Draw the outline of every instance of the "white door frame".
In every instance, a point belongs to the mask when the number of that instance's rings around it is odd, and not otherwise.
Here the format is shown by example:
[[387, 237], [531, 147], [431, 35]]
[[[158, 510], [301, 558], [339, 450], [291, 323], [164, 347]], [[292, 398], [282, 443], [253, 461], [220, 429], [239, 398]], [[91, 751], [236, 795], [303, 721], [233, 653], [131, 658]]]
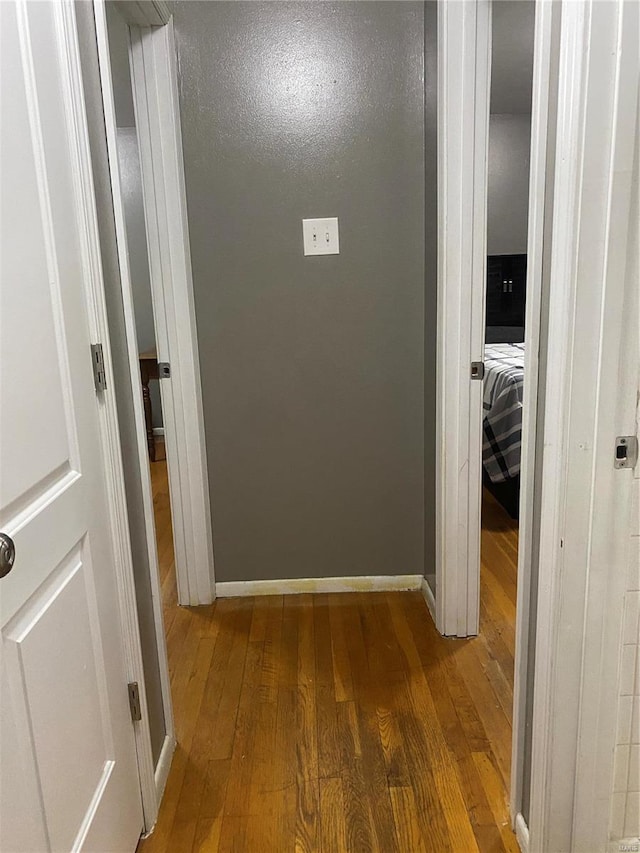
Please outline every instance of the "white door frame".
[[471, 380], [471, 362], [484, 360], [484, 307], [486, 272], [486, 212], [491, 33], [491, 0], [438, 3], [438, 243], [436, 473], [436, 571], [435, 622], [441, 634], [463, 637], [479, 633], [480, 516], [482, 479], [482, 381]]
[[638, 5], [617, 0], [606, 3], [585, 0], [581, 3], [564, 2], [561, 20], [553, 228], [551, 252], [548, 363], [546, 385], [537, 632], [534, 681], [530, 851], [565, 850], [574, 853], [606, 849], [611, 799], [623, 599], [627, 575], [632, 471], [613, 469], [615, 435], [636, 433], [638, 318], [625, 313], [624, 299], [637, 285], [637, 268], [627, 267], [630, 248], [632, 183], [638, 184], [637, 146], [638, 88]]
[[[439, 3], [439, 143], [438, 147], [439, 213], [438, 326], [437, 504], [436, 625], [442, 634], [463, 637], [479, 633], [480, 548], [482, 475], [482, 382], [470, 380], [471, 361], [484, 361], [488, 145], [491, 55], [491, 0], [479, 2]], [[523, 408], [513, 730], [510, 804], [512, 820], [523, 843], [528, 831], [520, 813], [522, 796], [532, 548], [535, 457], [546, 172], [552, 3], [539, 3], [536, 10], [532, 104], [531, 157], [529, 188], [525, 374]]]
[[510, 805], [512, 822], [522, 845], [528, 839], [528, 829], [521, 813], [523, 789], [528, 660], [530, 624], [532, 567], [534, 531], [534, 484], [536, 468], [536, 426], [538, 414], [538, 394], [541, 335], [541, 305], [546, 214], [549, 210], [548, 195], [553, 185], [548, 181], [547, 164], [552, 56], [553, 3], [539, 3], [536, 7], [531, 118], [531, 142], [528, 217], [527, 272], [525, 315], [525, 333], [526, 339], [521, 458], [521, 469], [515, 646]]
[[151, 270], [152, 296], [159, 361], [170, 361], [172, 373], [170, 381], [161, 383], [173, 524], [179, 603], [195, 605], [211, 604], [215, 597], [214, 561], [207, 461], [188, 224], [177, 80], [176, 54], [173, 21], [170, 16], [163, 27], [131, 27], [131, 59], [136, 125], [140, 147], [144, 202]]
[[[482, 383], [470, 379], [470, 362], [484, 360], [488, 145], [491, 56], [491, 1], [439, 4], [439, 232], [438, 311], [438, 458], [437, 501], [436, 624], [442, 634], [463, 637], [479, 633], [480, 541], [482, 477]], [[525, 371], [523, 407], [513, 728], [510, 802], [512, 821], [523, 845], [529, 832], [520, 812], [522, 800], [532, 548], [538, 378], [546, 174], [552, 3], [538, 3], [536, 11], [532, 97], [531, 160], [529, 183]]]
[[[131, 30], [130, 60], [137, 134], [139, 142], [152, 297], [158, 361], [170, 363], [171, 378], [160, 382], [173, 530], [178, 600], [181, 605], [209, 605], [215, 598], [215, 585], [211, 518], [201, 388], [186, 205], [173, 24], [167, 5], [161, 2], [117, 4]], [[140, 388], [135, 325], [116, 144], [116, 124], [108, 45], [105, 0], [95, 0], [94, 4], [113, 194], [132, 377]], [[151, 492], [149, 481], [142, 484], [147, 517], [152, 581], [159, 601]], [[144, 432], [139, 433], [139, 450], [143, 471], [147, 468]], [[140, 431], [141, 394], [136, 397], [136, 420]]]
[[[144, 511], [153, 609], [165, 727], [165, 738], [157, 767], [153, 766], [153, 755], [146, 756], [150, 766], [146, 766], [140, 776], [143, 799], [149, 803], [148, 813], [155, 811], [152, 820], [147, 821], [145, 811], [145, 828], [147, 832], [153, 827], [168, 775], [176, 743], [165, 632], [164, 625], [151, 483], [150, 479], [145, 421], [140, 382], [137, 341], [123, 199], [120, 190], [120, 175], [117, 154], [117, 137], [113, 91], [110, 66], [105, 2], [93, 2], [104, 110], [107, 147], [110, 173], [124, 315], [138, 454], [140, 462], [142, 500]], [[145, 717], [145, 726], [150, 725]]]
[[[621, 613], [625, 578], [631, 472], [613, 470], [612, 456], [615, 434], [633, 433], [637, 378], [636, 365], [625, 373], [616, 357], [622, 351], [623, 303], [634, 136], [637, 107], [637, 5], [616, 0], [605, 2], [563, 3], [559, 51], [558, 128], [555, 139], [548, 138], [550, 72], [552, 60], [552, 3], [537, 2], [532, 121], [527, 293], [527, 343], [523, 426], [513, 759], [511, 806], [520, 845], [533, 853], [555, 850], [590, 852], [606, 845], [612, 783]], [[483, 55], [472, 41], [482, 30], [467, 3], [445, 3], [440, 5], [440, 246], [444, 248], [439, 274], [439, 381], [438, 572], [436, 617], [442, 633], [473, 633], [469, 616], [479, 555], [469, 509], [476, 497], [467, 476], [470, 448], [468, 422], [470, 386], [467, 368], [473, 352], [469, 328], [472, 322], [471, 279], [461, 273], [473, 269], [473, 239], [463, 227], [464, 209], [475, 210], [476, 168], [485, 168], [484, 159], [472, 156], [485, 144], [471, 134], [471, 118], [462, 114], [462, 95], [484, 96], [484, 72], [473, 67]], [[537, 612], [529, 827], [520, 814], [533, 526], [533, 486], [540, 331], [540, 306], [546, 186], [551, 176], [553, 197], [547, 362], [543, 461]], [[547, 174], [547, 143], [555, 148], [554, 175]], [[624, 406], [616, 399], [624, 383]], [[474, 72], [480, 74], [478, 87], [471, 85]], [[447, 340], [453, 329], [463, 340]]]
[[97, 402], [100, 422], [101, 450], [104, 455], [109, 518], [104, 521], [109, 527], [113, 541], [114, 569], [118, 585], [126, 675], [129, 682], [137, 682], [140, 688], [141, 721], [134, 726], [145, 826], [148, 831], [157, 819], [160, 796], [156, 786], [147, 708], [143, 661], [136, 602], [136, 596], [116, 401], [115, 397], [109, 334], [92, 168], [74, 4], [69, 0], [56, 5], [61, 41], [66, 51], [65, 82], [70, 113], [70, 126], [73, 130], [71, 143], [76, 159], [76, 189], [84, 227], [80, 236], [83, 250], [91, 337], [103, 346], [107, 387]]

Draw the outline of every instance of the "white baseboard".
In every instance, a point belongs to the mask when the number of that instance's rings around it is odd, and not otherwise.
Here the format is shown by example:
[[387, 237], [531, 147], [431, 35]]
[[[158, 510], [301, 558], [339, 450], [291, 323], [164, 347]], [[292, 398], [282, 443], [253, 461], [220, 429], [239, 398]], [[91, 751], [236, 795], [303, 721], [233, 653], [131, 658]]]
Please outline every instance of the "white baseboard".
[[155, 771], [155, 777], [158, 805], [159, 808], [163, 796], [167, 780], [170, 770], [173, 756], [176, 746], [176, 739], [167, 734], [164, 741]]
[[423, 577], [421, 581], [421, 590], [434, 624], [436, 623], [436, 611], [434, 595], [425, 577]]
[[221, 582], [216, 583], [216, 596], [221, 597], [254, 596], [311, 593], [394, 591], [421, 589], [422, 575], [392, 575], [390, 576], [369, 576], [268, 580]]
[[153, 433], [154, 437], [164, 437], [165, 432], [164, 427], [153, 427]]
[[516, 815], [515, 824], [515, 835], [522, 853], [528, 853], [529, 847], [529, 830], [524, 818], [520, 812]]
[[154, 831], [163, 796], [172, 762], [173, 755], [176, 747], [176, 741], [174, 737], [166, 735], [160, 753], [154, 775], [156, 803], [153, 815], [145, 815], [145, 830], [141, 837], [148, 838]]

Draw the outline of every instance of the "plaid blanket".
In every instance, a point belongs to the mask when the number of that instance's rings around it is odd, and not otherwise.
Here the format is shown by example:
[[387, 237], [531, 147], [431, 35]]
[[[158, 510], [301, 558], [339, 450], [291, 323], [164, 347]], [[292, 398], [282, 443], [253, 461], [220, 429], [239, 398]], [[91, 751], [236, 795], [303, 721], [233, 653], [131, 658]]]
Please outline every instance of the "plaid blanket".
[[485, 367], [483, 397], [484, 416], [483, 465], [492, 482], [498, 483], [520, 474], [522, 411], [522, 402], [524, 378], [524, 343], [515, 344], [494, 344], [485, 346]]

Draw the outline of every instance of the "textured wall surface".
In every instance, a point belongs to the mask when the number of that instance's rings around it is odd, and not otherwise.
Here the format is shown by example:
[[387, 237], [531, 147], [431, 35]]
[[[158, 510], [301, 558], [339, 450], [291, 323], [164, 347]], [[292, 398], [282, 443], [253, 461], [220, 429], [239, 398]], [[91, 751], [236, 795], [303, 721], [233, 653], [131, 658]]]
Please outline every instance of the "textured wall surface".
[[524, 254], [527, 250], [528, 196], [530, 154], [531, 120], [529, 115], [490, 115], [489, 131], [487, 234], [487, 251], [489, 255], [512, 254]]
[[[211, 492], [217, 580], [412, 573], [424, 571], [424, 192], [423, 3], [183, 2], [175, 6], [183, 144]], [[340, 256], [303, 257], [301, 218], [337, 216], [340, 222]]]
[[500, 0], [492, 4], [491, 105], [491, 113], [504, 114], [531, 113], [535, 18], [535, 2], [531, 0]]

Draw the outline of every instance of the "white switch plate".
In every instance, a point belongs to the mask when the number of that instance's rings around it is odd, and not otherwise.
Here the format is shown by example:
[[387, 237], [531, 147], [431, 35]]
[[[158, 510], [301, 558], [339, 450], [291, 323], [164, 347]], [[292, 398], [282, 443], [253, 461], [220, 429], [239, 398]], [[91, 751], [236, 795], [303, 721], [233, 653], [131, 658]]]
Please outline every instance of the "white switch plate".
[[304, 255], [339, 254], [339, 238], [338, 217], [318, 219], [302, 219], [303, 235]]

